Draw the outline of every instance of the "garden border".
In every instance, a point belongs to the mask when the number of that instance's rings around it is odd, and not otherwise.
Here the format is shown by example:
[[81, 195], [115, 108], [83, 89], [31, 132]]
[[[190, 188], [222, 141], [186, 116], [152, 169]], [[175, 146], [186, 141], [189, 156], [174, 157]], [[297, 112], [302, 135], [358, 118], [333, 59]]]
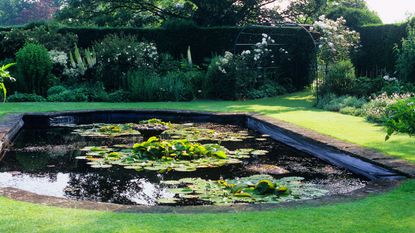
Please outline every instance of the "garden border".
[[[163, 115], [172, 117], [183, 116], [187, 118], [191, 116], [204, 120], [220, 117], [225, 118], [231, 121], [245, 120], [248, 127], [270, 135], [274, 139], [304, 152], [320, 158], [336, 165], [344, 167], [344, 163], [350, 162], [349, 158], [371, 164], [382, 173], [382, 168], [392, 173], [379, 177], [360, 174], [372, 179], [382, 178], [382, 182], [375, 182], [375, 186], [349, 194], [295, 203], [272, 205], [259, 204], [255, 205], [235, 206], [225, 208], [213, 207], [155, 207], [131, 206], [85, 201], [76, 201], [53, 197], [39, 195], [21, 190], [10, 188], [0, 188], [0, 196], [5, 196], [17, 200], [46, 204], [54, 206], [101, 210], [137, 212], [221, 212], [268, 209], [277, 207], [292, 206], [307, 203], [316, 204], [337, 202], [346, 199], [366, 196], [371, 193], [383, 192], [400, 183], [400, 179], [405, 177], [415, 177], [415, 165], [351, 143], [341, 141], [325, 135], [273, 118], [259, 114], [241, 113], [223, 113], [175, 110], [86, 110], [82, 111], [73, 111], [17, 114], [8, 115], [0, 121], [0, 160], [9, 146], [26, 123], [42, 125], [49, 121], [50, 117], [69, 116], [81, 117], [85, 121], [94, 121], [99, 120], [108, 122], [128, 121], [128, 118], [122, 120], [122, 116], [136, 117], [137, 115], [151, 117]], [[325, 148], [322, 157], [317, 155], [313, 149]], [[359, 174], [355, 167], [351, 166], [346, 168]], [[340, 153], [347, 156], [339, 156]]]

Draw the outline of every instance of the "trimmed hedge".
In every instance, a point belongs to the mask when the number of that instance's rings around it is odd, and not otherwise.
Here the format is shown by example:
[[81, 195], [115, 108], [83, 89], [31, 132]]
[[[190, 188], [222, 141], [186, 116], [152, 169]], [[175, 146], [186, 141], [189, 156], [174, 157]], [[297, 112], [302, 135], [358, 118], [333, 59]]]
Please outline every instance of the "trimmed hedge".
[[384, 71], [389, 73], [393, 73], [395, 69], [396, 59], [396, 55], [394, 51], [394, 47], [401, 44], [402, 38], [407, 36], [407, 23], [403, 24], [376, 25], [364, 26], [357, 30], [361, 36], [361, 47], [359, 52], [353, 56], [353, 62], [360, 76], [366, 76], [373, 77]]

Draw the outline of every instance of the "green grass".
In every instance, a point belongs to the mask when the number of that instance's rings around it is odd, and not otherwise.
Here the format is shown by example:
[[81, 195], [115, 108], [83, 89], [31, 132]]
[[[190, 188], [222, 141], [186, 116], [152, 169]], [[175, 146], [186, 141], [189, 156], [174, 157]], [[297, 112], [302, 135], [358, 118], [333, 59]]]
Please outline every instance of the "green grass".
[[384, 128], [367, 122], [362, 118], [331, 112], [324, 111], [313, 107], [313, 96], [308, 92], [302, 92], [285, 96], [251, 101], [205, 101], [183, 102], [138, 103], [8, 103], [0, 105], [0, 116], [8, 113], [25, 112], [53, 111], [72, 110], [97, 109], [177, 109], [230, 112], [255, 112], [265, 114], [318, 132], [324, 134], [334, 137], [341, 140], [351, 142], [369, 148], [415, 163], [415, 139], [404, 135], [394, 135], [391, 140], [385, 142], [384, 138], [386, 134]]
[[[315, 207], [284, 208], [261, 212], [250, 212], [222, 214], [131, 214], [65, 209], [19, 202], [0, 197], [0, 232], [320, 232], [415, 232], [415, 180], [409, 180], [398, 188], [386, 194], [371, 196], [361, 200]], [[406, 136], [399, 135], [386, 142], [384, 140], [385, 133], [383, 128], [366, 122], [361, 118], [323, 111], [312, 107], [313, 98], [309, 93], [305, 92], [279, 97], [245, 102], [221, 101], [200, 101], [181, 103], [124, 103], [120, 104], [108, 103], [11, 103], [0, 105], [0, 117], [8, 113], [89, 109], [178, 109], [231, 112], [256, 112], [264, 114], [347, 141], [380, 151], [406, 160], [415, 163], [413, 152], [415, 148], [414, 139]]]
[[415, 233], [415, 180], [407, 182], [397, 189], [389, 193], [352, 202], [315, 207], [276, 209], [272, 211], [256, 212], [248, 212], [225, 214], [127, 214], [67, 209], [56, 208], [18, 202], [0, 198], [0, 232], [90, 232], [210, 232], [259, 232], [263, 233], [270, 232], [383, 232]]

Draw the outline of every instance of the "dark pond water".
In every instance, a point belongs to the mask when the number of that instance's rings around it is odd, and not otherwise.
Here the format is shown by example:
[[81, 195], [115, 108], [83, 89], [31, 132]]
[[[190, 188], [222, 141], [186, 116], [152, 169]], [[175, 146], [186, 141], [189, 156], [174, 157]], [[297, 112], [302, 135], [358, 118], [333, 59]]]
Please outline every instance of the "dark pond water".
[[[258, 164], [275, 165], [288, 171], [288, 174], [272, 175], [277, 178], [291, 176], [305, 177], [305, 182], [314, 184], [320, 188], [328, 191], [326, 195], [333, 195], [351, 192], [366, 187], [367, 181], [343, 169], [338, 168], [329, 164], [283, 145], [271, 139], [260, 141], [255, 139], [264, 137], [254, 131], [248, 133], [256, 138], [247, 139], [242, 142], [221, 142], [222, 145], [231, 150], [242, 148], [252, 148], [270, 151], [267, 155], [244, 160], [242, 164], [232, 165], [216, 168], [200, 169], [194, 172], [171, 172], [160, 174], [156, 172], [128, 170], [117, 166], [104, 169], [95, 169], [90, 167], [85, 160], [80, 160], [75, 158], [84, 154], [79, 150], [86, 146], [98, 146], [118, 144], [131, 144], [139, 140], [146, 139], [151, 135], [144, 135], [144, 138], [134, 137], [127, 137], [119, 139], [102, 139], [84, 137], [73, 133], [74, 127], [64, 127], [60, 126], [43, 129], [24, 129], [15, 140], [14, 145], [5, 155], [0, 162], [0, 187], [13, 187], [38, 194], [78, 200], [86, 200], [124, 204], [156, 205], [157, 198], [168, 198], [172, 196], [160, 182], [164, 180], [172, 180], [190, 177], [199, 177], [205, 179], [217, 180], [221, 178], [230, 179], [258, 174], [258, 173], [247, 168], [253, 165]], [[238, 126], [224, 125], [215, 123], [198, 123], [198, 127], [214, 129], [220, 131], [237, 131], [246, 130]]]

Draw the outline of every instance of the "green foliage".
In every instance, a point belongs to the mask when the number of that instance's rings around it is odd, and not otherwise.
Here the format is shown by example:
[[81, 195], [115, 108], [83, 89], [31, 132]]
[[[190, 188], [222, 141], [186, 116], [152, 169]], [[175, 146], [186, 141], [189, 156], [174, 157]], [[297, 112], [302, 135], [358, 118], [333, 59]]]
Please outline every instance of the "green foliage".
[[183, 77], [181, 72], [169, 72], [164, 76], [160, 76], [156, 73], [152, 71], [148, 70], [135, 70], [137, 71], [132, 71], [127, 74], [127, 84], [128, 89], [131, 93], [131, 99], [135, 101], [177, 101], [190, 100], [194, 98], [194, 91], [191, 84], [191, 80], [187, 79], [187, 77]]
[[327, 17], [333, 20], [335, 20], [338, 18], [342, 17], [346, 20], [346, 24], [348, 27], [356, 30], [362, 26], [372, 24], [382, 24], [382, 20], [380, 18], [375, 12], [370, 10], [367, 8], [354, 8], [342, 6], [337, 6], [339, 7], [330, 8], [326, 14]]
[[5, 80], [9, 80], [14, 81], [14, 79], [10, 74], [8, 70], [10, 67], [15, 65], [15, 63], [11, 63], [3, 65], [0, 68], [0, 91], [3, 95], [3, 99], [5, 102], [7, 94], [7, 90], [5, 84], [4, 85]]
[[8, 31], [0, 32], [0, 58], [11, 58], [15, 56], [16, 51], [20, 49], [27, 43], [35, 43], [40, 44], [44, 46], [49, 50], [53, 50], [69, 52], [73, 45], [77, 43], [77, 36], [72, 33], [58, 33], [59, 27], [54, 25], [48, 24], [50, 25], [42, 25], [33, 27], [13, 28]]
[[345, 114], [358, 116], [363, 114], [363, 113], [361, 109], [367, 102], [365, 99], [361, 98], [360, 99], [352, 96], [340, 96], [338, 97], [333, 94], [329, 94], [320, 98], [316, 106], [317, 107], [325, 110], [339, 112]]
[[47, 50], [44, 46], [38, 44], [28, 43], [21, 49], [17, 52], [16, 56], [18, 84], [18, 90], [28, 93], [32, 93], [40, 95], [45, 96], [48, 89], [51, 83], [50, 81], [52, 68], [52, 62], [50, 58], [49, 54]]
[[[85, 137], [104, 138], [124, 137], [127, 136], [138, 136], [142, 134], [136, 129], [136, 125], [134, 124], [95, 124], [91, 125], [87, 125], [81, 128], [77, 129], [73, 131], [78, 134]], [[94, 152], [98, 151], [102, 151], [99, 149], [91, 148], [90, 151]]]
[[204, 146], [200, 144], [196, 143], [192, 143], [186, 140], [187, 139], [181, 140], [167, 141], [161, 140], [156, 137], [152, 137], [145, 142], [133, 145], [133, 152], [141, 158], [147, 158], [153, 160], [163, 159], [166, 160], [190, 160], [197, 159], [203, 157], [216, 157], [222, 159], [226, 159], [227, 157], [224, 149], [219, 146], [209, 145]]
[[320, 93], [325, 94], [332, 93], [338, 95], [343, 95], [348, 94], [352, 92], [356, 81], [355, 69], [352, 62], [349, 60], [346, 60], [333, 64], [328, 67], [326, 76], [320, 88]]
[[387, 128], [387, 133], [386, 140], [389, 140], [392, 135], [397, 132], [407, 134], [411, 136], [415, 136], [415, 98], [409, 98], [411, 99], [401, 100], [394, 104], [388, 106], [387, 111], [387, 118], [385, 122], [386, 130]]
[[235, 55], [227, 51], [224, 56], [220, 56], [214, 57], [211, 61], [206, 74], [206, 90], [210, 98], [217, 98], [230, 100], [241, 99], [264, 98], [286, 93], [286, 89], [280, 85], [277, 81], [279, 77], [275, 77], [275, 73], [264, 71], [255, 67], [254, 61], [253, 57], [249, 57], [241, 55]]
[[415, 25], [408, 24], [408, 34], [407, 38], [403, 39], [402, 40], [402, 44], [401, 48], [397, 48], [397, 53], [398, 55], [396, 65], [396, 69], [399, 75], [400, 80], [404, 81], [409, 82], [415, 83]]
[[160, 204], [165, 203], [169, 204], [174, 203], [180, 203], [180, 201], [194, 200], [195, 198], [206, 203], [222, 206], [227, 205], [231, 205], [239, 203], [278, 203], [296, 200], [301, 200], [324, 196], [328, 192], [318, 188], [314, 185], [303, 182], [304, 178], [298, 177], [288, 177], [280, 179], [276, 179], [268, 175], [252, 175], [254, 176], [214, 181], [197, 178], [186, 178], [176, 181], [166, 181], [162, 183], [169, 186], [175, 185], [175, 187], [167, 189], [167, 191], [175, 194], [174, 198], [162, 200], [158, 200]]
[[46, 100], [44, 97], [34, 94], [21, 93], [17, 92], [12, 95], [8, 97], [7, 101], [10, 102], [45, 102]]
[[395, 94], [389, 95], [386, 93], [384, 93], [371, 99], [368, 103], [363, 106], [363, 111], [366, 118], [369, 121], [377, 123], [383, 123], [386, 121], [387, 117], [387, 110], [389, 106], [394, 104], [401, 100], [409, 99], [407, 98], [411, 97], [411, 94]]
[[[51, 102], [83, 102], [87, 101], [96, 102], [103, 102], [107, 101], [112, 102], [120, 102], [128, 100], [128, 99], [123, 92], [116, 92], [109, 94], [106, 92], [103, 86], [100, 82], [93, 83], [84, 85], [73, 86], [69, 88], [60, 85], [51, 87], [48, 91], [48, 96], [47, 100]], [[110, 97], [111, 94], [112, 100]]]
[[[185, 139], [177, 140], [161, 140], [156, 137], [152, 137], [141, 143], [136, 143], [133, 147], [126, 145], [119, 145], [112, 147], [87, 147], [81, 150], [86, 151], [86, 156], [81, 156], [77, 159], [84, 159], [88, 160], [90, 165], [95, 168], [107, 168], [113, 165], [119, 165], [123, 166], [127, 169], [132, 169], [138, 171], [146, 170], [151, 171], [156, 171], [162, 173], [174, 170], [180, 172], [191, 172], [201, 168], [220, 167], [229, 164], [237, 164], [241, 163], [237, 154], [228, 154], [228, 150], [218, 144], [209, 144], [203, 145], [191, 142]], [[128, 136], [132, 134], [127, 130], [119, 128], [111, 128], [110, 135], [115, 134], [115, 136]], [[86, 136], [98, 136], [98, 134], [93, 134], [84, 130]], [[108, 138], [108, 134], [103, 136]]]
[[128, 102], [130, 101], [130, 97], [131, 93], [127, 91], [123, 90], [116, 90], [118, 91], [113, 91], [115, 92], [108, 93], [108, 97], [107, 99], [103, 98], [101, 99], [104, 101], [119, 103], [122, 102]]
[[86, 90], [82, 88], [75, 88], [77, 89], [68, 90], [61, 92], [61, 93], [48, 96], [47, 99], [50, 102], [83, 102], [88, 101], [88, 97], [85, 92], [86, 92]]
[[48, 96], [57, 95], [62, 93], [68, 90], [67, 89], [67, 88], [63, 86], [59, 85], [58, 86], [54, 86], [48, 89], [47, 94]]
[[[221, 62], [221, 60], [227, 59], [229, 62], [233, 58], [228, 55], [228, 58], [222, 57], [217, 56], [212, 58], [206, 74], [206, 78], [207, 84], [206, 89], [209, 96], [227, 100], [232, 99], [236, 99], [237, 93], [239, 91], [236, 86], [236, 80], [237, 74], [233, 73], [236, 71], [234, 62], [231, 63], [227, 62]], [[246, 71], [245, 76], [247, 76], [251, 73], [247, 72]], [[226, 73], [223, 72], [224, 69], [227, 69]]]
[[400, 44], [403, 37], [406, 37], [407, 31], [406, 33], [407, 24], [392, 24], [388, 25], [380, 25], [364, 26], [356, 30], [360, 33], [361, 41], [361, 46], [357, 53], [353, 54], [352, 59], [357, 69], [357, 73], [362, 76], [375, 77], [379, 75], [383, 75], [386, 72], [391, 74], [395, 72], [396, 56], [395, 50], [396, 44]]
[[109, 35], [100, 42], [99, 42], [94, 45], [97, 55], [97, 75], [107, 89], [112, 90], [116, 90], [121, 88], [128, 89], [127, 82], [126, 73], [131, 70], [140, 69], [153, 69], [158, 62], [158, 54], [157, 49], [153, 43], [139, 42], [136, 37], [128, 36]]
[[246, 96], [247, 96], [248, 99], [258, 99], [263, 98], [276, 96], [281, 95], [288, 93], [286, 89], [284, 87], [277, 83], [273, 83], [269, 82], [270, 83], [267, 83], [257, 89], [252, 90], [248, 91]]
[[198, 27], [194, 21], [185, 19], [169, 19], [163, 23], [161, 27], [168, 30], [184, 30], [188, 29], [197, 28]]
[[69, 54], [69, 60], [71, 67], [75, 69], [78, 68], [84, 72], [88, 69], [93, 67], [96, 65], [97, 61], [96, 54], [94, 50], [95, 49], [86, 49], [81, 52], [81, 51], [75, 43], [74, 48], [74, 52], [70, 51]]

